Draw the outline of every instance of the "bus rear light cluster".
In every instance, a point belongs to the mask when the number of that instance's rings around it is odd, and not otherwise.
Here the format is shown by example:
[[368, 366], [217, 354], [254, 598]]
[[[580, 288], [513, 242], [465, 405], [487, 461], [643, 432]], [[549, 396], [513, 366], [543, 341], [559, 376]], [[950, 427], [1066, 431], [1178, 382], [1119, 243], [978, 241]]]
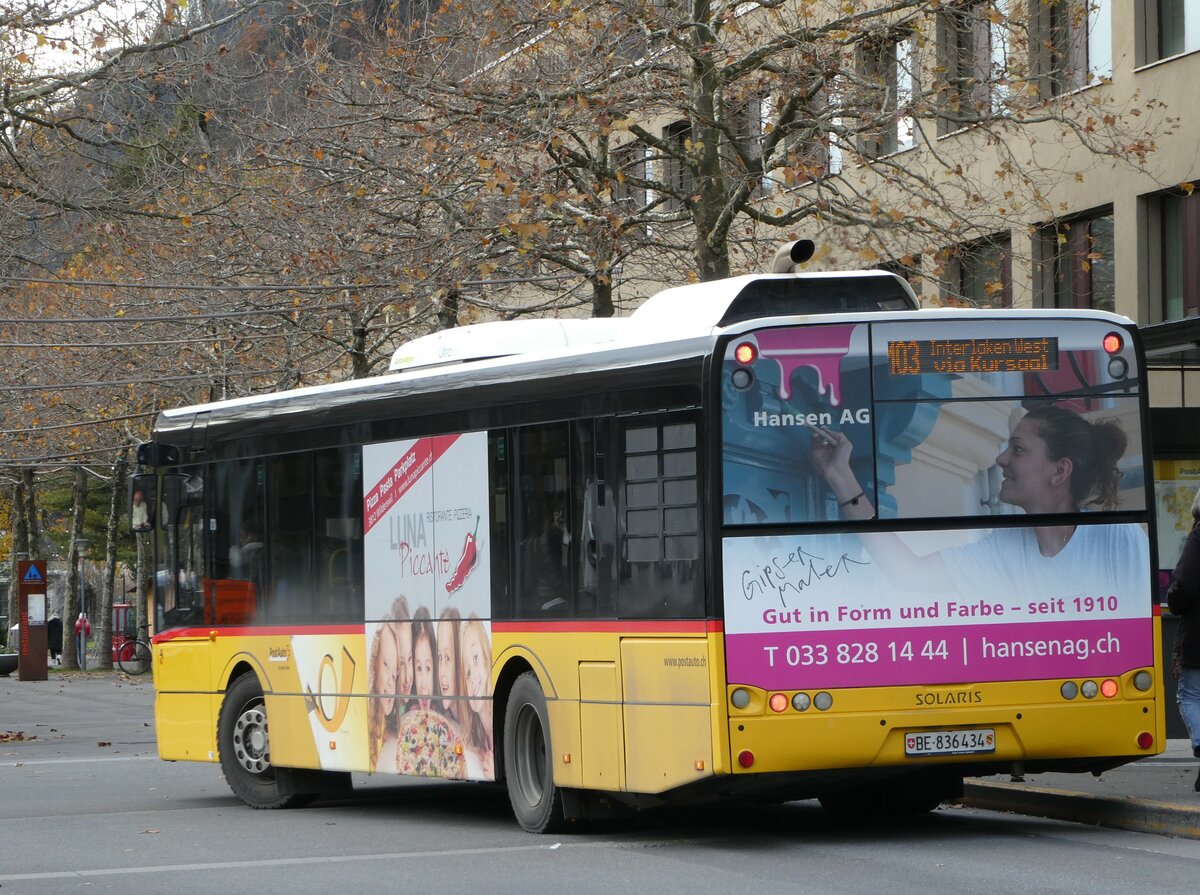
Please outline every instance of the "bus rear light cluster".
[[[798, 692], [791, 697], [790, 704], [795, 711], [803, 712], [814, 706], [820, 711], [827, 711], [832, 705], [833, 699], [829, 693], [822, 691], [811, 697], [806, 693]], [[781, 693], [772, 694], [770, 705], [774, 711], [781, 712], [785, 710], [788, 704], [788, 700], [785, 694]]]
[[1114, 380], [1124, 379], [1128, 373], [1128, 362], [1122, 357], [1118, 356], [1124, 347], [1124, 339], [1118, 332], [1110, 332], [1103, 338], [1102, 345], [1105, 352], [1109, 355], [1108, 370], [1110, 377]]
[[1117, 681], [1110, 678], [1098, 683], [1092, 680], [1086, 680], [1081, 685], [1073, 681], [1064, 682], [1060, 688], [1060, 693], [1064, 699], [1072, 700], [1081, 695], [1085, 699], [1092, 700], [1099, 694], [1108, 699], [1114, 698], [1119, 692], [1119, 685]]
[[[776, 692], [769, 695], [767, 705], [772, 712], [779, 714], [785, 712], [789, 706], [795, 711], [804, 712], [813, 706], [819, 711], [827, 711], [833, 706], [833, 698], [830, 693], [823, 691], [811, 696], [803, 692], [797, 692], [789, 698], [786, 693]], [[747, 688], [739, 687], [730, 692], [730, 703], [735, 709], [744, 710], [751, 706], [752, 696]]]

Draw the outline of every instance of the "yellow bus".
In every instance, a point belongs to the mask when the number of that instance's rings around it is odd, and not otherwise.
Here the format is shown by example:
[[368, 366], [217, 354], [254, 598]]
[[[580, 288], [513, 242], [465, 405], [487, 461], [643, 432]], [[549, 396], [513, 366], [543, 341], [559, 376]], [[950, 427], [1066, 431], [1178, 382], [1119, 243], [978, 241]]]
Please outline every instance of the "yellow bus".
[[926, 811], [961, 792], [963, 776], [1046, 771], [1098, 772], [1161, 751], [1165, 735], [1160, 637], [1153, 587], [1146, 395], [1136, 328], [1125, 318], [1092, 311], [921, 309], [906, 283], [887, 272], [796, 273], [786, 252], [779, 271], [663, 290], [624, 320], [488, 323], [431, 335], [400, 347], [386, 376], [163, 411], [133, 481], [153, 508], [155, 722], [161, 759], [218, 762], [234, 794], [256, 809], [300, 804], [349, 785], [351, 772], [504, 782], [521, 826], [537, 833], [603, 812], [717, 798], [818, 799], [829, 811]]

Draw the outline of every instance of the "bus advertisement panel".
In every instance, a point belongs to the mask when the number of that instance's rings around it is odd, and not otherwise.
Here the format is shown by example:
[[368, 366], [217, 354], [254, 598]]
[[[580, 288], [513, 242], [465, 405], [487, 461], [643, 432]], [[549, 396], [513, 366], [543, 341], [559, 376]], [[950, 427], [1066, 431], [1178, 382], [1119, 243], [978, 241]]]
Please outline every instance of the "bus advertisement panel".
[[[971, 543], [943, 554], [956, 573], [944, 588], [922, 589], [926, 576], [890, 576], [870, 555], [870, 536], [806, 535], [787, 537], [728, 539], [725, 543], [725, 573], [727, 660], [730, 680], [769, 689], [822, 688], [1071, 678], [1086, 675], [1114, 676], [1153, 664], [1151, 623], [1145, 591], [1149, 573], [1140, 525], [1091, 525], [1076, 535], [1076, 546], [1056, 563], [1039, 556], [1026, 529], [970, 530]], [[1115, 569], [1111, 557], [1133, 557], [1132, 566]]]
[[[723, 580], [729, 680], [770, 689], [914, 685], [1115, 675], [1154, 664], [1150, 564], [1136, 356], [1119, 331], [1107, 320], [1004, 320], [975, 323], [944, 321], [842, 324], [761, 330], [730, 343], [725, 359], [723, 431], [724, 523], [739, 533], [724, 538]], [[869, 531], [786, 531], [815, 523]]]
[[368, 681], [371, 698], [367, 733], [370, 771], [481, 780], [495, 778], [490, 736], [480, 714], [489, 712], [491, 658], [490, 605], [490, 548], [484, 541], [489, 528], [487, 433], [478, 432], [368, 445], [363, 448], [364, 572]]

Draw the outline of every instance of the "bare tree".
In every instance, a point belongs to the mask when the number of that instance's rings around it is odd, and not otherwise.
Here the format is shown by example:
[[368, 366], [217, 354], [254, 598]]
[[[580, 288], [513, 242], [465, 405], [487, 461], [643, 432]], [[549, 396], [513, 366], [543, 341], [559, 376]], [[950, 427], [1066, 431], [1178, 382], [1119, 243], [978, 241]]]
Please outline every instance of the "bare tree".
[[[648, 266], [666, 235], [690, 234], [693, 274], [703, 280], [730, 274], [732, 253], [760, 258], [763, 244], [801, 225], [840, 234], [845, 247], [882, 258], [988, 234], [1002, 223], [1026, 220], [1013, 195], [1053, 210], [1046, 197], [1062, 175], [1142, 163], [1157, 131], [1170, 126], [1151, 100], [1139, 108], [1114, 107], [1104, 90], [1070, 90], [1096, 76], [1066, 52], [1087, 24], [1088, 5], [1056, 0], [1038, 5], [1002, 2], [934, 3], [927, 0], [815, 0], [797, 4], [653, 0], [600, 0], [583, 10], [554, 3], [482, 8], [449, 16], [440, 39], [492, 48], [492, 61], [467, 74], [446, 78], [444, 66], [408, 65], [419, 76], [411, 92], [422, 93], [458, 125], [475, 116], [511, 139], [506, 160], [521, 166], [540, 148], [555, 160], [549, 171], [587, 195], [592, 214], [564, 218], [584, 232], [600, 214], [625, 224], [629, 190], [604, 190], [604, 184], [625, 183], [637, 191], [636, 220], [656, 235], [636, 254]], [[555, 219], [540, 202], [524, 206], [518, 219], [525, 227]], [[607, 143], [634, 155], [636, 170], [609, 149]], [[1050, 28], [1042, 7], [1058, 7], [1059, 23]]]

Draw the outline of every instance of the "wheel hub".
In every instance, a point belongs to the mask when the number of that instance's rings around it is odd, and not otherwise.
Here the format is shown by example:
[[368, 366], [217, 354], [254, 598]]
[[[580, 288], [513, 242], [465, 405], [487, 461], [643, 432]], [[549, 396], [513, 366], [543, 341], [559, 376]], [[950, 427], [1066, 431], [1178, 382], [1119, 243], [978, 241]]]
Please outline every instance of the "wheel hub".
[[269, 740], [266, 716], [261, 706], [254, 706], [243, 711], [236, 721], [233, 732], [233, 742], [235, 757], [239, 764], [252, 774], [264, 774], [270, 767]]

